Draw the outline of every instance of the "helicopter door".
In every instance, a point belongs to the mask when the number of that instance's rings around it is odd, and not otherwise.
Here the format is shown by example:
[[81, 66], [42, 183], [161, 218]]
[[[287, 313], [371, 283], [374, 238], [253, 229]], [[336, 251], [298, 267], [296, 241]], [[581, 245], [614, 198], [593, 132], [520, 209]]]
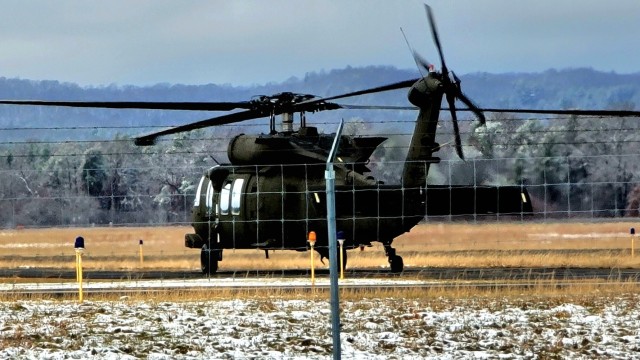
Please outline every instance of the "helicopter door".
[[241, 214], [242, 202], [241, 204], [243, 185], [244, 187], [245, 179], [243, 178], [237, 178], [235, 179], [226, 181], [220, 193], [220, 215], [230, 215], [237, 216]]
[[194, 208], [199, 208], [200, 206], [201, 199], [203, 186], [205, 180], [205, 176], [202, 176], [197, 187], [196, 195], [194, 199]]
[[244, 178], [239, 178], [234, 180], [232, 187], [231, 194], [231, 215], [240, 215], [241, 209], [241, 203], [242, 193], [243, 187], [245, 180]]
[[193, 206], [192, 213], [194, 219], [200, 219], [206, 211], [203, 208], [204, 202], [206, 201], [204, 197], [205, 193], [204, 189], [206, 185], [205, 182], [205, 176], [201, 177], [201, 178], [197, 187], [196, 194], [194, 200]]
[[226, 179], [219, 194], [219, 217], [221, 229], [224, 236], [221, 235], [221, 241], [225, 242], [226, 247], [232, 246], [234, 248], [242, 248], [244, 245], [238, 242], [243, 239], [244, 229], [241, 215], [243, 206], [242, 198], [244, 187], [246, 182], [245, 178]]
[[230, 181], [226, 181], [221, 189], [219, 201], [220, 205], [219, 207], [220, 209], [220, 215], [229, 215], [229, 214], [231, 187], [232, 182]]
[[216, 195], [215, 190], [211, 181], [209, 181], [207, 188], [205, 206], [206, 204], [206, 214], [209, 219], [214, 218], [217, 220], [218, 216], [218, 211], [217, 206]]

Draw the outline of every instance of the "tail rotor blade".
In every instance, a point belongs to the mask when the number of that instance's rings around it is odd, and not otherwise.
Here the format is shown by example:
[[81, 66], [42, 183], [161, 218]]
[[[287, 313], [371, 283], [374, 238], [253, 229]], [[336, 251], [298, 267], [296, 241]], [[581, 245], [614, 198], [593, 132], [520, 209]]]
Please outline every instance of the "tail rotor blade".
[[413, 55], [415, 62], [427, 72], [429, 72], [429, 69], [434, 65], [430, 63], [418, 53], [415, 51], [413, 51]]
[[448, 103], [451, 116], [454, 133], [455, 144], [456, 152], [460, 158], [460, 159], [464, 160], [464, 156], [462, 147], [462, 143], [459, 128], [457, 119], [457, 115], [455, 105], [455, 97], [451, 94], [447, 94], [446, 97]]
[[486, 119], [482, 110], [473, 103], [461, 90], [461, 80], [457, 76], [454, 71], [450, 71], [453, 78], [456, 91], [456, 97], [462, 102], [475, 114], [479, 121], [481, 125], [486, 125]]
[[457, 98], [469, 108], [477, 117], [481, 125], [485, 125], [486, 123], [486, 119], [484, 114], [482, 110], [475, 105], [469, 98], [460, 91], [457, 95]]
[[462, 143], [458, 124], [457, 120], [455, 116], [453, 111], [452, 116], [452, 122], [454, 131], [456, 152], [460, 158], [460, 159], [464, 160], [464, 156], [462, 147]]
[[425, 4], [426, 11], [429, 21], [430, 27], [432, 34], [433, 40], [437, 48], [441, 61], [442, 69], [442, 73], [445, 74], [447, 73], [447, 69], [444, 58], [441, 44], [439, 38], [438, 32], [436, 26], [434, 17], [430, 6]]

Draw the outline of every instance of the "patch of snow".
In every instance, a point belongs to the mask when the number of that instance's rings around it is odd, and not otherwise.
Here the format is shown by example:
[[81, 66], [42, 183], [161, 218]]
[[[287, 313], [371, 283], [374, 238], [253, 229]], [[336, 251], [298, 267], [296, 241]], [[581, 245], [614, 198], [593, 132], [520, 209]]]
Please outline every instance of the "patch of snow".
[[[288, 359], [293, 358], [330, 359], [332, 346], [329, 300], [242, 299], [183, 302], [136, 302], [125, 299], [118, 301], [89, 301], [80, 304], [72, 301], [24, 301], [0, 302], [0, 358], [55, 359], [69, 358], [118, 359], [168, 359], [237, 358]], [[579, 304], [567, 303], [549, 307], [544, 301], [528, 302], [525, 308], [520, 307], [522, 302], [504, 300], [498, 304], [467, 299], [365, 299], [341, 302], [341, 338], [343, 359], [414, 359], [423, 358], [446, 359], [468, 358], [487, 359], [574, 358], [599, 358], [640, 359], [640, 296], [630, 295], [625, 298], [600, 300], [588, 307]]]

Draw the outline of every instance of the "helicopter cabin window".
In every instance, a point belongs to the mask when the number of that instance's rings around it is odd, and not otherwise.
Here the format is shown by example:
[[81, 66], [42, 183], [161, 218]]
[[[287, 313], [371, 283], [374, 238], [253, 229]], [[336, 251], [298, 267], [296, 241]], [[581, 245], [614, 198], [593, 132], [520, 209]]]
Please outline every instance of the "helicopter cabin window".
[[208, 182], [205, 204], [206, 203], [207, 212], [210, 216], [213, 213], [214, 203], [213, 199], [214, 195], [214, 190], [213, 185], [211, 181]]
[[233, 184], [231, 198], [231, 209], [232, 215], [239, 215], [240, 213], [242, 189], [244, 183], [244, 179], [236, 179]]
[[203, 183], [205, 179], [204, 175], [203, 177], [201, 177], [199, 184], [197, 188], [196, 195], [194, 201], [194, 207], [198, 207], [200, 206], [200, 202], [202, 190]]
[[226, 182], [221, 190], [220, 195], [220, 213], [223, 215], [228, 215], [229, 213], [230, 194], [231, 192], [231, 182]]

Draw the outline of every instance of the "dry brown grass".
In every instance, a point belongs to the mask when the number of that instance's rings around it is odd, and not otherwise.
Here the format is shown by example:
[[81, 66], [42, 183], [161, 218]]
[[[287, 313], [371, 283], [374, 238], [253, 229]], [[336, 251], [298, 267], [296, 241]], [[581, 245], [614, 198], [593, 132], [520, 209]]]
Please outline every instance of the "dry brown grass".
[[[627, 231], [635, 224], [628, 222], [497, 223], [436, 223], [420, 225], [397, 239], [394, 244], [399, 254], [404, 257], [405, 266], [459, 267], [508, 266], [530, 267], [547, 266], [612, 267], [640, 267], [640, 250], [634, 258], [629, 255], [631, 242]], [[46, 229], [0, 230], [0, 268], [35, 267], [73, 268], [75, 264], [74, 241], [79, 234], [85, 238], [86, 249], [83, 256], [84, 269], [159, 269], [194, 270], [199, 268], [199, 251], [184, 247], [184, 234], [192, 231], [190, 227], [170, 227], [57, 228]], [[247, 270], [254, 269], [303, 269], [309, 267], [309, 253], [283, 250], [270, 252], [270, 259], [266, 259], [262, 250], [225, 250], [221, 269]], [[388, 267], [382, 246], [376, 243], [374, 247], [349, 252], [349, 267]], [[139, 239], [144, 240], [143, 250], [144, 262], [139, 263]], [[324, 267], [318, 261], [318, 268]]]

